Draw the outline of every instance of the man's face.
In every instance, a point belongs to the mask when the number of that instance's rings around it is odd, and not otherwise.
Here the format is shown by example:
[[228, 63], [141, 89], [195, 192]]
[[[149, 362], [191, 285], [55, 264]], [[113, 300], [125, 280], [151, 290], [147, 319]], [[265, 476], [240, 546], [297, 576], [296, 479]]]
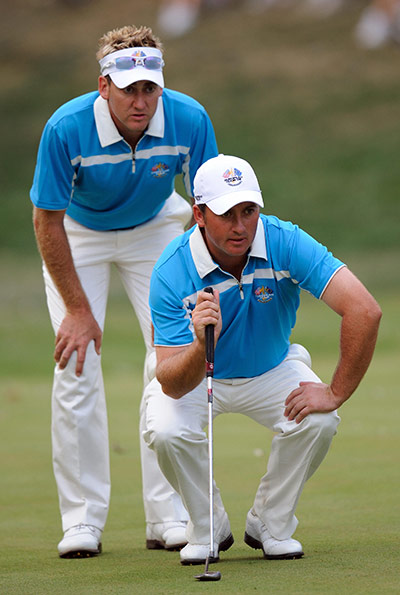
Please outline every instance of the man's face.
[[238, 204], [222, 215], [215, 215], [207, 206], [203, 214], [196, 204], [193, 208], [194, 216], [199, 227], [203, 229], [205, 241], [210, 252], [216, 262], [222, 265], [231, 263], [241, 262], [248, 252], [254, 239], [257, 227], [259, 216], [259, 207], [255, 203], [249, 202], [244, 202]]
[[162, 93], [162, 88], [150, 81], [138, 81], [120, 90], [112, 81], [108, 81], [104, 76], [99, 76], [99, 92], [102, 97], [108, 101], [109, 108], [111, 116], [119, 132], [128, 142], [131, 140], [137, 141], [148, 127], [149, 123], [157, 108], [158, 100]]

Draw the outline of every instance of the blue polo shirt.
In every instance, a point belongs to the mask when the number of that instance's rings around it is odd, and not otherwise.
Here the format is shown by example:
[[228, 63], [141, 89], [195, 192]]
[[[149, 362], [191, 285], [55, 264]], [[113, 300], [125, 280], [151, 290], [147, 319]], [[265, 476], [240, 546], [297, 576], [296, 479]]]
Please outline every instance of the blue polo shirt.
[[124, 228], [140, 224], [152, 219], [161, 209], [173, 190], [176, 175], [182, 174], [187, 194], [192, 197], [193, 178], [198, 168], [202, 163], [218, 154], [213, 128], [205, 109], [195, 100], [183, 94], [165, 88], [158, 102], [156, 111], [146, 131], [133, 152], [131, 147], [120, 135], [111, 117], [107, 102], [95, 92], [78, 97], [61, 106], [46, 123], [40, 143], [33, 183], [30, 195], [35, 206], [48, 210], [66, 210], [68, 215], [83, 225], [96, 230], [104, 230]]
[[192, 343], [195, 335], [190, 315], [195, 306], [198, 292], [208, 286], [219, 290], [222, 319], [222, 329], [215, 351], [214, 377], [219, 378], [255, 377], [277, 366], [285, 357], [289, 348], [289, 339], [296, 320], [300, 290], [304, 289], [319, 299], [332, 277], [344, 264], [336, 258], [322, 245], [297, 226], [272, 216], [260, 215], [256, 234], [240, 282], [233, 276], [223, 271], [211, 258], [200, 230], [197, 226], [177, 238], [166, 248], [153, 270], [150, 293], [150, 304], [155, 333], [155, 346], [183, 346]]

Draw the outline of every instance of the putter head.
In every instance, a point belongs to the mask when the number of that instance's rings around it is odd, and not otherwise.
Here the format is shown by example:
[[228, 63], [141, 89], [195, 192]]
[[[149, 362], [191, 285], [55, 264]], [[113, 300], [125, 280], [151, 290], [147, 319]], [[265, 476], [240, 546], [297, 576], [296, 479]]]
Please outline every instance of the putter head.
[[221, 579], [221, 575], [220, 571], [212, 572], [207, 571], [200, 575], [196, 575], [195, 578], [200, 581], [218, 581]]

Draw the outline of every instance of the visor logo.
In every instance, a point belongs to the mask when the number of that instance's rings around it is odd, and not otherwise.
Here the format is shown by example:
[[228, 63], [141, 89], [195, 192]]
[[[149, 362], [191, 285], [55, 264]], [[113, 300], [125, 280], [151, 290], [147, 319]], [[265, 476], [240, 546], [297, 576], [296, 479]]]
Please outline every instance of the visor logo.
[[140, 66], [145, 67], [145, 61], [146, 55], [143, 51], [139, 50], [136, 50], [132, 55], [132, 56], [135, 60], [135, 65], [136, 67]]
[[243, 175], [241, 171], [236, 168], [229, 168], [224, 172], [223, 177], [225, 182], [230, 186], [237, 186], [241, 184], [242, 183]]

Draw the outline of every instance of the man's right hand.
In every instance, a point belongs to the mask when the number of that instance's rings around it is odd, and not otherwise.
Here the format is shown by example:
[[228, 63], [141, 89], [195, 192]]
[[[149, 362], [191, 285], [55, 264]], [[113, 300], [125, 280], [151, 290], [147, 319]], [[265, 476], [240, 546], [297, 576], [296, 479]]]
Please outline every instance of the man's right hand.
[[199, 290], [196, 305], [192, 313], [192, 321], [195, 332], [200, 344], [204, 346], [205, 342], [205, 328], [210, 324], [215, 327], [215, 344], [216, 344], [222, 328], [222, 320], [219, 299], [219, 291], [215, 289], [214, 294]]
[[177, 400], [192, 390], [205, 378], [205, 328], [210, 324], [214, 326], [214, 338], [216, 346], [222, 327], [222, 319], [220, 307], [218, 290], [214, 290], [214, 295], [204, 291], [198, 291], [196, 305], [192, 313], [192, 321], [197, 339], [188, 345], [176, 347], [170, 346], [156, 346], [157, 364], [156, 375], [164, 393]]
[[100, 355], [101, 344], [102, 340], [102, 332], [93, 315], [90, 311], [85, 311], [73, 314], [67, 313], [56, 335], [54, 357], [60, 369], [64, 369], [74, 351], [77, 351], [76, 374], [78, 377], [82, 374], [88, 344], [93, 340], [95, 344], [95, 352]]
[[94, 340], [96, 353], [100, 355], [102, 332], [94, 317], [88, 300], [76, 271], [64, 225], [65, 211], [48, 211], [34, 207], [34, 225], [36, 237], [41, 254], [49, 273], [61, 296], [65, 305], [67, 313], [57, 333], [55, 344], [54, 358], [60, 369], [64, 369], [74, 351], [77, 351], [76, 375], [80, 376], [82, 372], [88, 344]]

